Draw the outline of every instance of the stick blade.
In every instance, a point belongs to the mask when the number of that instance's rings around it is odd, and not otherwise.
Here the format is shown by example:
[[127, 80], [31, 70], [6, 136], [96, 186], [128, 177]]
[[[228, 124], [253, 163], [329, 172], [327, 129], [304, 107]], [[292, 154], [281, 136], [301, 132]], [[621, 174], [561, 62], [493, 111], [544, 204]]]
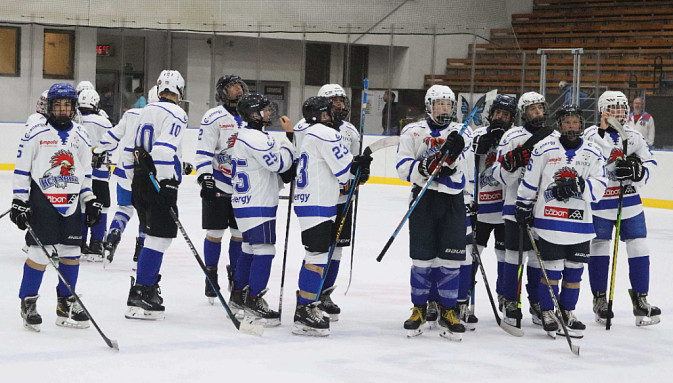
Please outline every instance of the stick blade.
[[118, 342], [115, 340], [106, 339], [106, 342], [109, 347], [116, 351], [120, 351], [119, 350]]
[[523, 337], [524, 335], [524, 331], [520, 328], [518, 328], [514, 326], [509, 325], [503, 321], [500, 321], [500, 326], [503, 330], [511, 335], [518, 337]]
[[240, 323], [238, 330], [245, 334], [257, 336], [261, 336], [264, 331], [264, 327], [260, 324], [258, 324], [251, 320], [243, 319]]
[[611, 126], [616, 130], [617, 130], [620, 135], [620, 136], [625, 137], [625, 130], [623, 126], [614, 116], [610, 116], [607, 120], [607, 123]]
[[399, 144], [400, 136], [391, 136], [378, 140], [371, 144], [365, 149], [364, 153], [365, 155], [370, 154], [386, 147], [395, 146]]
[[578, 356], [580, 355], [580, 347], [578, 345], [573, 344], [570, 348], [572, 353]]

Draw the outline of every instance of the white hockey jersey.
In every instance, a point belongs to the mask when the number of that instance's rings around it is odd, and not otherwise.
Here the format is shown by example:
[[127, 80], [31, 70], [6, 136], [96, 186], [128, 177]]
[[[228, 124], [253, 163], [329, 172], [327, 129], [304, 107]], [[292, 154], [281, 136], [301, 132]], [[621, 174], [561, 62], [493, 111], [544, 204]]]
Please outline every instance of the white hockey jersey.
[[[84, 126], [88, 133], [91, 140], [91, 145], [94, 147], [100, 146], [101, 140], [112, 127], [110, 121], [106, 118], [98, 114], [87, 114], [81, 116], [81, 125]], [[109, 166], [107, 163], [98, 168], [93, 168], [92, 175], [94, 180], [103, 181], [107, 182], [109, 178]]]
[[[503, 219], [513, 221], [515, 221], [514, 213], [518, 187], [525, 172], [525, 167], [520, 168], [511, 173], [503, 169], [498, 159], [505, 154], [514, 149], [524, 144], [533, 134], [522, 126], [510, 128], [502, 137], [499, 145], [495, 161], [492, 166], [493, 170], [493, 177], [503, 185], [503, 197], [504, 201], [502, 211]], [[559, 132], [553, 131], [552, 136], [559, 136]]]
[[250, 128], [245, 124], [238, 131], [234, 144], [230, 152], [232, 167], [232, 205], [239, 229], [244, 232], [276, 218], [276, 213], [279, 200], [279, 192], [282, 182], [278, 174], [287, 170], [291, 167], [294, 160], [294, 150], [291, 144], [284, 138], [278, 141], [266, 132]]
[[[500, 224], [504, 222], [502, 214], [504, 201], [503, 196], [503, 184], [493, 176], [493, 166], [497, 159], [498, 146], [494, 146], [487, 153], [479, 156], [479, 173], [478, 178], [479, 182], [478, 193], [478, 221], [490, 224]], [[474, 141], [479, 136], [486, 134], [488, 131], [488, 127], [483, 127], [475, 130], [473, 133]], [[474, 154], [474, 148], [471, 149], [473, 156]], [[470, 173], [474, 173], [473, 169]]]
[[142, 109], [134, 135], [134, 140], [131, 145], [125, 147], [121, 157], [128, 179], [132, 180], [134, 171], [133, 166], [133, 147], [141, 146], [150, 153], [157, 171], [156, 177], [157, 181], [168, 179], [176, 179], [179, 183], [182, 179], [182, 165], [181, 161], [182, 143], [187, 124], [187, 115], [181, 107], [168, 101], [159, 101], [148, 105]]
[[81, 211], [76, 209], [79, 200], [83, 203], [94, 198], [91, 187], [91, 147], [87, 133], [84, 127], [75, 123], [66, 131], [58, 131], [43, 119], [26, 128], [26, 132], [19, 145], [13, 180], [13, 198], [28, 201], [31, 184], [31, 180], [35, 182], [47, 198], [61, 215], [67, 216]]
[[[614, 131], [606, 131], [603, 138], [595, 125], [585, 130], [584, 138], [594, 143], [599, 147], [606, 162], [606, 172], [608, 179], [608, 184], [603, 198], [598, 202], [592, 205], [593, 214], [604, 219], [616, 220], [618, 203], [619, 183], [615, 178], [616, 160], [622, 156], [623, 149], [621, 137]], [[657, 164], [655, 158], [641, 134], [629, 127], [625, 126], [627, 138], [627, 156], [636, 155], [641, 160], [645, 173], [643, 180], [635, 183], [631, 181], [623, 181], [626, 186], [623, 200], [622, 219], [627, 219], [638, 215], [643, 210], [639, 191], [651, 178]]]
[[[139, 117], [142, 110], [141, 108], [134, 108], [125, 112], [117, 125], [110, 129], [106, 133], [101, 139], [98, 147], [94, 149], [94, 152], [99, 153], [106, 151], [111, 152], [117, 149], [118, 147], [122, 149], [133, 145]], [[120, 152], [118, 163], [114, 170], [113, 175], [126, 180], [126, 176], [124, 170], [124, 164], [122, 160], [123, 157]], [[130, 182], [124, 182], [123, 188], [130, 190]]]
[[[427, 183], [427, 178], [418, 172], [418, 162], [424, 158], [438, 153], [442, 144], [451, 131], [460, 131], [463, 124], [452, 123], [443, 129], [435, 131], [431, 130], [426, 120], [407, 124], [402, 130], [397, 151], [397, 171], [400, 179], [421, 187]], [[452, 176], [439, 179], [434, 179], [428, 189], [450, 194], [465, 193], [465, 200], [469, 201], [473, 192], [468, 185], [468, 178], [470, 173], [468, 160], [466, 158], [469, 154], [472, 144], [471, 130], [466, 128], [462, 135], [466, 145], [460, 156], [456, 160], [456, 171]]]
[[32, 113], [28, 118], [25, 124], [26, 129], [27, 128], [31, 127], [36, 124], [42, 122], [40, 123], [46, 124], [46, 118], [43, 114], [39, 113]]
[[342, 140], [342, 135], [334, 129], [322, 124], [314, 124], [306, 129], [298, 155], [297, 176], [295, 180], [294, 208], [299, 220], [302, 230], [306, 230], [323, 222], [336, 219], [340, 188], [348, 183], [351, 176], [350, 169], [353, 157], [350, 150]]
[[231, 154], [239, 129], [242, 125], [242, 121], [239, 116], [233, 116], [223, 105], [207, 110], [202, 119], [197, 144], [196, 158], [195, 156], [197, 175], [206, 174], [213, 174], [218, 189], [228, 194], [232, 194], [232, 174]]
[[[535, 232], [545, 240], [551, 243], [563, 245], [575, 244], [588, 241], [595, 237], [591, 208], [591, 204], [600, 200], [607, 186], [603, 157], [598, 146], [584, 139], [579, 148], [567, 150], [561, 145], [559, 135], [551, 135], [535, 145], [522, 180], [518, 188], [518, 200], [534, 202], [534, 222]], [[585, 180], [585, 189], [583, 193], [577, 193], [566, 201], [559, 201], [553, 197], [551, 190], [559, 180], [581, 177]]]

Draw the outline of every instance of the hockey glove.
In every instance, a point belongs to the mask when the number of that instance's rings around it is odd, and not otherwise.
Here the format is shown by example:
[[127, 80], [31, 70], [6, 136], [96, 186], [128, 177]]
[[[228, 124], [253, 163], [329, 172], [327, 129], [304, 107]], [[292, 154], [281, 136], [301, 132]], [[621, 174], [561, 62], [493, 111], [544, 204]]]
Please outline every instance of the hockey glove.
[[92, 227], [99, 223], [101, 219], [103, 206], [102, 202], [96, 199], [92, 199], [85, 203], [85, 222], [87, 227]]
[[498, 141], [496, 141], [496, 136], [493, 132], [489, 131], [489, 132], [475, 137], [473, 145], [476, 155], [483, 155], [487, 154], [490, 149], [494, 146], [497, 145]]
[[183, 175], [190, 175], [194, 169], [192, 164], [188, 162], [183, 162]]
[[478, 210], [478, 204], [474, 201], [468, 204], [465, 204], [466, 210], [466, 214], [471, 216], [476, 215], [476, 214]]
[[[432, 174], [437, 166], [440, 166], [439, 162], [440, 162], [442, 155], [441, 153], [436, 153], [419, 161], [418, 170], [420, 174], [427, 178]], [[436, 176], [437, 179], [450, 176], [456, 172], [455, 168], [451, 168], [447, 166], [442, 166], [439, 172]]]
[[23, 201], [19, 199], [13, 199], [10, 214], [10, 218], [13, 223], [21, 230], [25, 230], [27, 228], [26, 224], [30, 219], [31, 215], [31, 211], [27, 201]]
[[626, 180], [631, 180], [637, 182], [641, 181], [645, 175], [645, 170], [641, 163], [640, 159], [636, 156], [629, 156], [625, 159], [617, 160], [616, 165], [615, 175], [616, 179], [621, 181]]
[[289, 169], [284, 172], [280, 173], [280, 177], [283, 182], [283, 183], [287, 184], [293, 182], [296, 177], [297, 171], [297, 167], [296, 162], [293, 162], [293, 163]]
[[462, 136], [456, 131], [452, 131], [448, 136], [446, 140], [442, 146], [440, 150], [442, 154], [448, 154], [448, 159], [447, 161], [449, 164], [454, 162], [459, 157], [463, 150], [465, 146], [465, 142]]
[[526, 165], [530, 159], [531, 152], [527, 149], [518, 147], [500, 157], [499, 161], [502, 165], [503, 169], [509, 172], [513, 172], [517, 169]]
[[167, 207], [175, 207], [177, 203], [177, 199], [178, 189], [179, 182], [174, 179], [165, 179], [159, 182], [160, 188], [157, 198], [159, 204], [163, 205]]
[[360, 175], [359, 184], [363, 184], [367, 182], [369, 178], [370, 174], [370, 166], [373, 159], [370, 155], [358, 155], [353, 158], [350, 170], [351, 174], [355, 175], [359, 169]]
[[585, 180], [580, 176], [574, 178], [566, 178], [558, 182], [551, 190], [553, 197], [559, 201], [567, 201], [571, 197], [577, 193], [582, 194], [585, 189]]
[[98, 169], [102, 167], [107, 161], [107, 153], [108, 152], [104, 151], [101, 153], [96, 153], [95, 151], [96, 147], [92, 148], [92, 167]]
[[212, 201], [216, 199], [218, 195], [218, 190], [216, 187], [215, 180], [212, 174], [205, 173], [200, 175], [197, 179], [198, 183], [201, 187], [200, 197], [208, 201]]
[[518, 224], [522, 226], [532, 226], [534, 222], [533, 209], [533, 204], [529, 202], [521, 201], [517, 201], [515, 209], [515, 217]]

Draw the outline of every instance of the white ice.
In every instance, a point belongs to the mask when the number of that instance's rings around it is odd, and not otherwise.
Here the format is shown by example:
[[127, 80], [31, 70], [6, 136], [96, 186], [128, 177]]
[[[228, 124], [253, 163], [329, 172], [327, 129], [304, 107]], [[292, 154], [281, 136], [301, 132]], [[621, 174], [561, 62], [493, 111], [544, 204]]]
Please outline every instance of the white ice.
[[[105, 334], [119, 342], [119, 353], [108, 348], [93, 327], [82, 331], [55, 326], [56, 273], [49, 265], [41, 289], [37, 307], [43, 318], [42, 331], [37, 334], [22, 328], [18, 295], [25, 255], [21, 250], [24, 235], [6, 217], [0, 221], [2, 233], [0, 263], [0, 382], [135, 382], [267, 381], [282, 382], [435, 382], [460, 381], [491, 382], [621, 382], [626, 381], [665, 382], [673, 376], [673, 320], [673, 304], [670, 281], [673, 262], [669, 246], [673, 243], [673, 210], [646, 209], [652, 265], [650, 302], [663, 309], [661, 324], [640, 329], [635, 326], [627, 291], [629, 287], [626, 249], [620, 245], [614, 304], [616, 318], [610, 332], [593, 321], [591, 297], [586, 270], [576, 314], [588, 327], [583, 340], [572, 340], [582, 347], [579, 358], [571, 353], [564, 337], [553, 340], [531, 323], [524, 295], [524, 338], [514, 338], [497, 327], [479, 274], [475, 309], [480, 320], [476, 332], [466, 333], [460, 344], [440, 337], [435, 329], [416, 338], [407, 339], [401, 323], [410, 315], [408, 232], [405, 226], [381, 263], [374, 260], [406, 211], [409, 187], [366, 184], [362, 189], [358, 213], [353, 281], [347, 296], [343, 296], [348, 280], [350, 252], [345, 250], [334, 299], [342, 308], [341, 320], [331, 325], [331, 335], [325, 339], [291, 335], [297, 277], [303, 254], [298, 221], [292, 216], [281, 327], [267, 329], [261, 338], [238, 334], [218, 301], [211, 307], [203, 295], [204, 277], [183, 238], [179, 234], [164, 257], [161, 286], [166, 308], [166, 320], [155, 322], [124, 319], [138, 219], [132, 219], [113, 262], [106, 271], [101, 263], [85, 263], [81, 265], [77, 290]], [[188, 176], [180, 189], [179, 205], [182, 222], [201, 253], [204, 234], [200, 222], [201, 207], [194, 176]], [[278, 243], [267, 298], [271, 307], [278, 307], [288, 200], [282, 200], [278, 212]], [[11, 198], [11, 171], [0, 173], [0, 198], [8, 209]], [[483, 255], [491, 287], [495, 286], [495, 258], [491, 244]], [[222, 270], [227, 261], [227, 240], [223, 241]]]

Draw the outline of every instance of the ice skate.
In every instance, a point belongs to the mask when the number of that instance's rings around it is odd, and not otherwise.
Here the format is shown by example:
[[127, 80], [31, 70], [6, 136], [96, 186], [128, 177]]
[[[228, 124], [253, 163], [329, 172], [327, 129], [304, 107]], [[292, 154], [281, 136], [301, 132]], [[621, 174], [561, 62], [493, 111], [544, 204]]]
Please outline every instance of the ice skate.
[[553, 310], [542, 310], [542, 324], [543, 328], [547, 335], [553, 339], [556, 339], [556, 335], [559, 328], [558, 322], [555, 314]]
[[103, 256], [104, 268], [112, 262], [118, 245], [121, 239], [121, 231], [118, 229], [112, 229], [108, 235], [106, 241], [104, 245], [104, 252]]
[[280, 314], [276, 311], [270, 309], [267, 302], [263, 297], [268, 291], [268, 289], [263, 289], [257, 296], [253, 297], [249, 295], [249, 290], [245, 290], [248, 294], [245, 298], [244, 306], [245, 308], [245, 318], [248, 319], [258, 321], [265, 327], [275, 327], [281, 324]]
[[133, 264], [132, 270], [135, 271], [137, 270], [137, 264], [139, 255], [141, 251], [144, 246], [144, 239], [140, 237], [136, 237], [136, 244], [134, 253], [133, 258], [134, 266]]
[[605, 325], [608, 318], [613, 318], [614, 316], [612, 312], [608, 312], [608, 304], [606, 296], [606, 292], [602, 291], [593, 292], [593, 310], [595, 314], [595, 321], [601, 324]]
[[429, 329], [433, 329], [437, 327], [437, 321], [439, 317], [439, 303], [436, 301], [429, 301], [427, 310], [426, 319], [426, 327]]
[[23, 319], [23, 323], [24, 327], [28, 329], [36, 332], [40, 332], [40, 327], [42, 322], [42, 318], [36, 309], [36, 302], [40, 295], [35, 296], [27, 297], [21, 301], [21, 315]]
[[530, 304], [529, 311], [532, 317], [532, 323], [536, 325], [542, 326], [543, 325], [542, 320], [542, 310], [541, 310], [539, 302], [530, 302]]
[[233, 288], [234, 282], [235, 269], [230, 265], [227, 265], [226, 268], [227, 275], [228, 281], [228, 291], [231, 292]]
[[457, 302], [457, 308], [459, 315], [460, 322], [462, 323], [467, 330], [471, 331], [475, 331], [477, 322], [478, 324], [478, 319], [472, 312], [466, 300], [463, 302]]
[[340, 307], [333, 302], [331, 298], [332, 293], [337, 286], [332, 286], [327, 288], [322, 291], [318, 300], [320, 310], [321, 310], [330, 317], [330, 322], [334, 322], [338, 321], [340, 312], [341, 312]]
[[422, 326], [426, 321], [428, 309], [426, 305], [421, 306], [412, 306], [412, 313], [409, 319], [404, 322], [404, 327], [407, 331], [407, 337], [414, 337], [422, 334], [423, 330]]
[[245, 289], [239, 290], [232, 290], [230, 295], [230, 299], [228, 303], [234, 315], [239, 319], [243, 318], [244, 314], [246, 293], [247, 287], [243, 288]]
[[636, 317], [635, 322], [636, 326], [647, 326], [660, 323], [660, 317], [661, 311], [658, 307], [650, 305], [647, 301], [647, 293], [636, 293], [629, 289], [629, 293], [632, 301], [634, 317]]
[[518, 302], [514, 301], [505, 300], [503, 308], [504, 310], [503, 322], [507, 325], [518, 328], [520, 328], [520, 321], [522, 318], [522, 314], [520, 309], [518, 306]]
[[125, 317], [129, 319], [154, 320], [162, 320], [165, 316], [165, 308], [162, 304], [163, 300], [160, 295], [160, 289], [157, 283], [151, 286], [136, 284], [135, 279], [131, 276], [131, 286], [127, 302], [127, 309]]
[[218, 279], [218, 266], [206, 266], [206, 273], [209, 277], [205, 279], [205, 295], [211, 305], [214, 305], [217, 295], [216, 291], [208, 280], [209, 279], [215, 286], [217, 290], [220, 290]]
[[499, 294], [497, 295], [498, 307], [498, 308], [501, 313], [503, 312], [504, 306], [506, 300], [503, 295]]
[[462, 341], [462, 335], [465, 331], [465, 327], [460, 322], [457, 315], [457, 309], [454, 307], [448, 308], [440, 305], [440, 316], [438, 323], [441, 329], [440, 336], [448, 339], [454, 341]]
[[324, 317], [322, 312], [318, 307], [319, 302], [313, 302], [306, 305], [297, 305], [294, 316], [294, 323], [292, 333], [297, 335], [314, 336], [322, 337], [330, 335], [329, 322], [329, 318]]
[[83, 329], [90, 327], [90, 319], [74, 296], [64, 297], [59, 296], [58, 299], [57, 310], [56, 325], [64, 327]]
[[[563, 310], [562, 313], [563, 319], [566, 324], [567, 329], [570, 337], [579, 339], [583, 338], [583, 332], [586, 328], [586, 325], [585, 325], [575, 317], [574, 312], [569, 310]], [[557, 330], [557, 334], [564, 336], [564, 333], [562, 329]]]
[[102, 241], [92, 239], [89, 244], [88, 249], [87, 260], [90, 262], [103, 262], [104, 256], [104, 245]]

